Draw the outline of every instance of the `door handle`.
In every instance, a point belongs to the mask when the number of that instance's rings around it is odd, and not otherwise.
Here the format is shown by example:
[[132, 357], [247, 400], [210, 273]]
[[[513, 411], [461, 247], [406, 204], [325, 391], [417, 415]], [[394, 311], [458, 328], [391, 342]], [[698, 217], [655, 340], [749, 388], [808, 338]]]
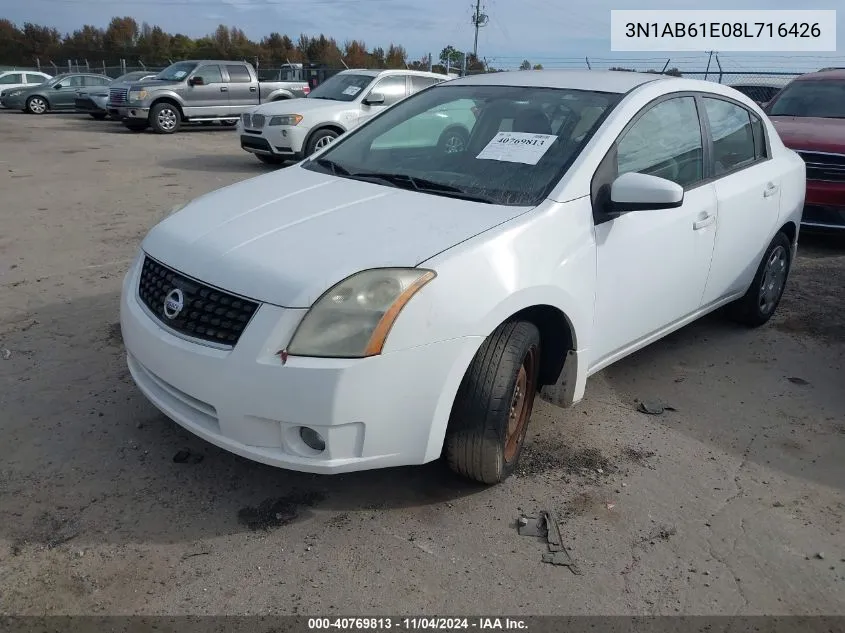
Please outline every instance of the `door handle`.
[[768, 183], [764, 191], [763, 196], [766, 197], [770, 197], [776, 194], [778, 190], [778, 186], [773, 183]]
[[706, 227], [711, 225], [715, 222], [716, 216], [713, 214], [709, 214], [698, 220], [693, 223], [693, 230], [699, 230]]
[[223, 92], [228, 92], [228, 87], [224, 86], [222, 86], [221, 88], [220, 86], [220, 91]]
[[255, 86], [252, 86], [249, 88], [250, 92], [256, 92], [256, 90], [257, 90]]

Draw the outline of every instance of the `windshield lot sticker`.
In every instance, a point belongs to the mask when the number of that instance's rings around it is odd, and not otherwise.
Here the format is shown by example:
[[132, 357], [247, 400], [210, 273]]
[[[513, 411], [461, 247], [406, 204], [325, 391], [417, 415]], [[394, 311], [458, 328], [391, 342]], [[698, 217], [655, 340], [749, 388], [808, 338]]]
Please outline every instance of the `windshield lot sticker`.
[[357, 86], [348, 86], [343, 92], [344, 95], [355, 96], [359, 91], [360, 93], [361, 88]]
[[185, 77], [188, 73], [185, 71], [180, 70], [173, 74], [176, 79], [181, 79]]
[[555, 135], [525, 133], [517, 132], [499, 132], [477, 156], [476, 159], [519, 163], [531, 165], [536, 165], [557, 138]]

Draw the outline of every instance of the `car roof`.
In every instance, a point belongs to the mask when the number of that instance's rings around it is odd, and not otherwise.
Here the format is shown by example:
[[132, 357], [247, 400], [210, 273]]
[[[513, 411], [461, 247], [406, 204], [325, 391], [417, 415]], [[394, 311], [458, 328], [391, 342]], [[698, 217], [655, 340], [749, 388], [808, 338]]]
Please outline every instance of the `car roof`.
[[375, 77], [384, 75], [399, 74], [429, 77], [444, 78], [448, 78], [448, 75], [425, 71], [421, 71], [406, 69], [385, 69], [381, 70], [377, 69], [347, 69], [337, 74], [355, 74]]
[[845, 80], [845, 69], [831, 69], [829, 70], [825, 70], [807, 73], [795, 78], [794, 81], [813, 81], [836, 80]]
[[562, 88], [577, 89], [613, 93], [625, 93], [642, 84], [657, 81], [672, 81], [674, 77], [652, 73], [645, 73], [625, 71], [595, 70], [549, 70], [525, 71], [521, 70], [478, 74], [450, 80], [449, 85], [470, 85]]

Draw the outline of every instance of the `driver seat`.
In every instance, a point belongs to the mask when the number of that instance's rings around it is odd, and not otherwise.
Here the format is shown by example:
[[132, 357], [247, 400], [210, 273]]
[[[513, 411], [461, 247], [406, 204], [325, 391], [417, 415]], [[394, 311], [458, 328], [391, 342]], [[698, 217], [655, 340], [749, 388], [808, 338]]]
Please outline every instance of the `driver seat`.
[[551, 123], [543, 111], [538, 108], [530, 108], [520, 112], [514, 120], [512, 128], [512, 132], [552, 135]]

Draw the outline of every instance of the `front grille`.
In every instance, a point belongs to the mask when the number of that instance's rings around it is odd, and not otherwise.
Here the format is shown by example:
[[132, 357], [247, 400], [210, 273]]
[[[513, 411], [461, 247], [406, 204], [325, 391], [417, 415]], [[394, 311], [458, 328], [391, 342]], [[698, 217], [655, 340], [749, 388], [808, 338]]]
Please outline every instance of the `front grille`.
[[[234, 346], [259, 306], [257, 302], [230, 294], [183, 275], [146, 256], [142, 267], [138, 290], [140, 299], [159, 321], [171, 329], [186, 336], [228, 346]], [[182, 292], [182, 309], [169, 306], [170, 319], [165, 313], [165, 304], [175, 288]]]
[[828, 153], [798, 151], [799, 154], [805, 162], [806, 166], [806, 176], [808, 180], [836, 182], [845, 182], [845, 155]]
[[272, 152], [269, 142], [264, 138], [245, 135], [241, 135], [241, 144], [242, 148], [247, 148], [269, 152]]
[[265, 121], [265, 116], [260, 114], [252, 114], [252, 122], [251, 127], [255, 129], [260, 129], [264, 127]]
[[251, 118], [249, 113], [244, 113], [242, 116], [242, 122], [244, 127], [246, 128], [250, 127]]
[[128, 89], [110, 89], [109, 96], [109, 102], [115, 104], [122, 104], [127, 103], [128, 99]]

